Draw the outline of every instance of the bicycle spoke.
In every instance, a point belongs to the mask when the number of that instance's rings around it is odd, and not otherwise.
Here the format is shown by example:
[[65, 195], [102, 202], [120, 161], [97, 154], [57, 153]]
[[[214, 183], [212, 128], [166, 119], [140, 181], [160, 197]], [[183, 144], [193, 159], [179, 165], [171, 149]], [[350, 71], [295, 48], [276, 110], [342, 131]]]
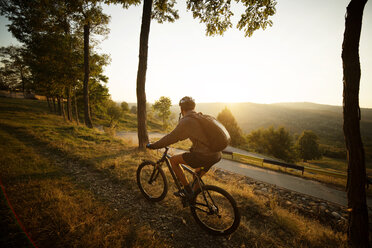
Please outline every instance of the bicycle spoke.
[[163, 171], [155, 164], [149, 163], [145, 163], [140, 166], [140, 168], [137, 173], [137, 180], [139, 185], [142, 192], [148, 200], [155, 201], [161, 200], [165, 197], [166, 191], [166, 179]]
[[205, 204], [195, 203], [196, 204], [190, 207], [197, 209], [195, 210], [199, 210], [203, 212], [208, 213], [210, 212], [208, 208], [208, 211], [198, 207], [195, 205], [200, 205], [205, 207], [209, 207]]
[[155, 166], [148, 182], [150, 184], [154, 183], [153, 182], [154, 180], [155, 182], [159, 174], [159, 170], [155, 169], [157, 168]]
[[228, 193], [217, 187], [211, 186], [207, 186], [211, 189], [204, 190], [198, 193], [195, 199], [194, 205], [192, 209], [192, 213], [200, 225], [211, 233], [221, 235], [234, 231], [237, 227], [240, 220], [240, 216], [237, 211], [235, 202], [232, 204], [231, 196], [227, 197]]

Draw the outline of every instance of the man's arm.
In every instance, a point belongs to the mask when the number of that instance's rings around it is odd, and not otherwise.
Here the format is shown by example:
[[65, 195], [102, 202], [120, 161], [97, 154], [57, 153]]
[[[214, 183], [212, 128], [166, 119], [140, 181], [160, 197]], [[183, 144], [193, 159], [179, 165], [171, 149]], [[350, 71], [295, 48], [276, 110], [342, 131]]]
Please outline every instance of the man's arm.
[[149, 146], [153, 149], [157, 149], [165, 147], [175, 143], [182, 140], [189, 138], [189, 136], [187, 126], [185, 122], [187, 120], [183, 119], [178, 123], [178, 124], [174, 130], [170, 133], [165, 136], [158, 141], [150, 145], [152, 146]]

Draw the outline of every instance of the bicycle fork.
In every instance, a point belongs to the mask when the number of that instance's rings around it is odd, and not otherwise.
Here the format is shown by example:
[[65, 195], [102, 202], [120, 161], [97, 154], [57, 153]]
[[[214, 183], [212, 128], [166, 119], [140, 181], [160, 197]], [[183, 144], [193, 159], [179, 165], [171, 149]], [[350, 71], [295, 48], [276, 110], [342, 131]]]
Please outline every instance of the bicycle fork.
[[154, 167], [154, 168], [148, 182], [150, 185], [155, 181], [156, 181], [157, 178], [159, 174], [160, 173], [158, 167], [159, 169], [159, 164], [156, 164]]
[[[220, 213], [219, 215], [219, 210], [214, 201], [211, 195], [208, 190], [204, 190], [204, 182], [198, 177], [196, 177], [192, 184], [193, 187], [196, 182], [200, 183], [199, 184], [199, 185], [205, 204], [196, 202], [190, 207], [196, 208], [201, 211], [207, 213], [205, 214], [211, 215], [216, 214], [220, 219], [221, 217]], [[207, 211], [196, 206], [196, 205], [200, 205], [208, 208], [208, 211]], [[209, 198], [211, 200], [208, 200], [208, 196]]]

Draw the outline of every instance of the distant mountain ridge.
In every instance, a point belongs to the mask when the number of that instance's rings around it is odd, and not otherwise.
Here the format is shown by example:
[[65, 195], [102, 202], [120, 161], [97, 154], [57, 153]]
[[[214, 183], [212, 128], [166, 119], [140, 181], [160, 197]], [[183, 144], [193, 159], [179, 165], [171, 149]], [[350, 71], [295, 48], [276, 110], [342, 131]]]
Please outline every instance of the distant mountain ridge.
[[[301, 134], [303, 130], [313, 130], [318, 136], [322, 143], [338, 146], [344, 146], [343, 128], [343, 110], [341, 106], [337, 106], [318, 104], [308, 102], [288, 103], [260, 104], [245, 102], [247, 103], [197, 103], [196, 111], [211, 115], [217, 117], [218, 113], [222, 111], [225, 107], [229, 108], [236, 119], [239, 125], [246, 134], [254, 130], [262, 127], [267, 128], [271, 126], [278, 127], [283, 126], [293, 134]], [[361, 124], [361, 129], [363, 141], [367, 144], [372, 145], [372, 109], [362, 107], [361, 112], [362, 117]], [[172, 112], [180, 113], [177, 105], [172, 106]]]

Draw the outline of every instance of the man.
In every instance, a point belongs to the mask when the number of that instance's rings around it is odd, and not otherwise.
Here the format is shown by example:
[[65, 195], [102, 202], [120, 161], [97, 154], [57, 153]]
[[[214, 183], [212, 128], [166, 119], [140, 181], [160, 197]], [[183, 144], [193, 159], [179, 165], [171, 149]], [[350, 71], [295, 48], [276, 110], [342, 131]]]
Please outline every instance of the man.
[[184, 164], [194, 168], [197, 173], [202, 176], [216, 163], [221, 160], [221, 152], [211, 152], [207, 145], [208, 143], [208, 139], [204, 133], [203, 128], [197, 119], [191, 116], [198, 114], [194, 111], [195, 107], [195, 102], [193, 98], [186, 96], [180, 100], [179, 104], [181, 111], [180, 117], [183, 116], [176, 127], [173, 131], [156, 142], [152, 144], [148, 144], [146, 148], [153, 149], [157, 149], [165, 147], [188, 138], [193, 142], [189, 152], [182, 153], [171, 157], [170, 160], [171, 165], [178, 179], [184, 187], [184, 191], [176, 192], [175, 195], [178, 196], [184, 194], [188, 197], [191, 197], [193, 193], [199, 186], [195, 184], [193, 189], [192, 189], [179, 164]]

